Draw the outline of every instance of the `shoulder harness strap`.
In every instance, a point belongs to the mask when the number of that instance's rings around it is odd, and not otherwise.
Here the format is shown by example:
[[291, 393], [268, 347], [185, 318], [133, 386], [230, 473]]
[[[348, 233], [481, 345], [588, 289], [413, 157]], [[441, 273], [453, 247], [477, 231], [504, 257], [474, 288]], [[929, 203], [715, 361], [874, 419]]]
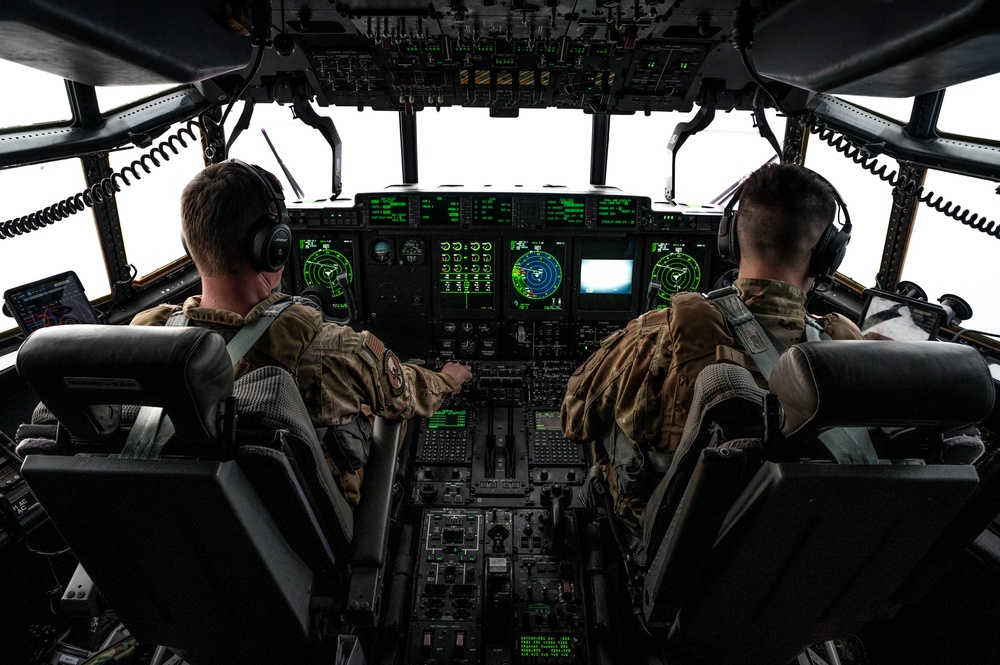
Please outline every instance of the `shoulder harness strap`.
[[[768, 380], [778, 359], [785, 348], [753, 315], [739, 297], [736, 289], [732, 286], [710, 292], [707, 296], [722, 312], [741, 344], [752, 356], [764, 379]], [[877, 464], [877, 457], [872, 443], [865, 428], [837, 428], [828, 429], [817, 436], [837, 462], [843, 464]], [[830, 338], [807, 315], [805, 330], [806, 341], [817, 341]]]
[[[124, 458], [132, 458], [145, 459], [158, 458], [167, 442], [175, 434], [175, 429], [161, 407], [143, 406], [140, 410], [120, 456]], [[285, 309], [294, 303], [293, 298], [285, 298], [273, 304], [255, 320], [243, 327], [227, 345], [227, 350], [234, 367]], [[189, 325], [190, 321], [180, 308], [169, 316], [165, 326], [180, 327]]]

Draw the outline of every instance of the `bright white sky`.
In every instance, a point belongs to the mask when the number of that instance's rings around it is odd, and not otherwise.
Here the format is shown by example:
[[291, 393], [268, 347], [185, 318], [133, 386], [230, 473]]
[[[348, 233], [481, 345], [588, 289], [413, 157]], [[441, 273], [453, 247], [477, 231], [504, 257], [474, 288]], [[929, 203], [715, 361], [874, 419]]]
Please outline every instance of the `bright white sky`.
[[[433, 186], [448, 184], [539, 187], [550, 183], [585, 188], [589, 179], [591, 118], [579, 111], [524, 110], [518, 119], [490, 119], [486, 110], [447, 108], [418, 114], [420, 185]], [[985, 269], [997, 260], [1000, 242], [930, 210], [920, 209], [902, 277], [921, 285], [933, 301], [946, 292], [968, 299], [975, 312], [968, 327], [1000, 332], [1000, 308], [995, 307]], [[196, 144], [119, 195], [127, 253], [141, 277], [180, 256], [178, 205], [180, 189], [204, 162]], [[72, 268], [80, 275], [91, 299], [110, 292], [91, 214], [84, 212], [28, 235], [0, 242], [0, 291]], [[688, 140], [679, 154], [675, 179], [677, 201], [704, 205], [774, 154], [753, 127], [749, 113], [719, 114], [710, 128]], [[890, 188], [812, 137], [806, 164], [832, 180], [847, 203], [854, 223], [854, 237], [841, 271], [864, 285], [872, 285], [880, 263], [891, 203]], [[331, 169], [329, 152], [318, 133], [292, 118], [290, 107], [257, 106], [253, 123], [234, 146], [231, 154], [281, 174], [259, 130], [265, 128], [288, 168], [310, 199], [330, 196]], [[397, 114], [341, 107], [316, 108], [333, 118], [343, 140], [343, 198], [401, 181]], [[668, 166], [665, 147], [673, 127], [692, 114], [612, 117], [607, 184], [661, 201]], [[0, 221], [20, 216], [83, 190], [84, 180], [77, 160], [0, 170]], [[8, 95], [0, 106], [0, 127], [65, 120], [70, 116], [62, 80], [0, 60], [0, 76], [7, 90], [30, 90], [30, 94]], [[939, 125], [944, 130], [998, 139], [1000, 131], [989, 106], [978, 102], [991, 97], [1000, 77], [992, 77], [949, 89]], [[991, 219], [1000, 219], [996, 183], [935, 172], [927, 178], [927, 187]], [[157, 88], [98, 89], [102, 109], [112, 108], [155, 92]], [[904, 121], [908, 115], [909, 100], [866, 99], [851, 100]], [[112, 165], [119, 169], [144, 152], [133, 148], [112, 155]], [[784, 121], [770, 115], [773, 130], [781, 137]], [[228, 122], [230, 130], [241, 110], [237, 104]]]

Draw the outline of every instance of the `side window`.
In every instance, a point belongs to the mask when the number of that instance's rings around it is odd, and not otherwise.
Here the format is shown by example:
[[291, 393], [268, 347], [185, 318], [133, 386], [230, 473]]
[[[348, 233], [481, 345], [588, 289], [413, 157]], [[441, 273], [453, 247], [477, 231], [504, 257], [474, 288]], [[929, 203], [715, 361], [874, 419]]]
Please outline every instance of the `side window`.
[[[5, 60], [0, 59], [0, 79], [3, 83], [6, 92], [4, 102], [0, 104], [0, 129], [49, 123], [71, 121], [72, 115], [63, 78]], [[11, 103], [13, 92], [19, 90], [30, 91], [31, 103]]]
[[814, 135], [810, 135], [804, 164], [824, 176], [836, 187], [849, 211], [853, 227], [851, 241], [839, 272], [866, 287], [874, 286], [881, 262], [891, 208], [893, 204], [891, 187], [841, 155]]
[[[99, 241], [93, 211], [88, 208], [45, 227], [22, 235], [0, 240], [0, 293], [10, 288], [69, 270], [78, 274], [89, 298], [93, 300], [109, 294], [110, 289]], [[0, 221], [22, 217], [82, 191], [87, 188], [82, 167], [78, 159], [68, 159], [57, 162], [0, 170], [0, 190], [8, 194], [0, 198]], [[16, 327], [12, 318], [0, 317], [0, 329], [7, 330]]]
[[[930, 301], [935, 303], [942, 294], [955, 294], [966, 300], [973, 308], [973, 317], [962, 323], [962, 327], [1000, 333], [1000, 311], [991, 277], [991, 268], [996, 264], [1000, 246], [1000, 239], [988, 236], [945, 216], [924, 204], [920, 204], [903, 268], [902, 278], [916, 283], [926, 291]], [[938, 171], [928, 171], [925, 181], [925, 189], [957, 204], [994, 222], [996, 228], [1000, 221], [996, 183]]]
[[[180, 196], [184, 187], [205, 165], [201, 142], [186, 136], [187, 148], [178, 146], [179, 153], [175, 155], [168, 149], [169, 161], [160, 159], [160, 167], [152, 167], [148, 174], [139, 166], [134, 167], [142, 177], [137, 179], [126, 171], [131, 186], [124, 186], [116, 195], [116, 199], [128, 261], [137, 268], [137, 277], [141, 279], [182, 256], [180, 213]], [[111, 168], [119, 172], [150, 151], [132, 147], [109, 154]], [[174, 134], [181, 125], [174, 125], [157, 140], [154, 145]], [[200, 140], [200, 134], [195, 130], [195, 136]]]

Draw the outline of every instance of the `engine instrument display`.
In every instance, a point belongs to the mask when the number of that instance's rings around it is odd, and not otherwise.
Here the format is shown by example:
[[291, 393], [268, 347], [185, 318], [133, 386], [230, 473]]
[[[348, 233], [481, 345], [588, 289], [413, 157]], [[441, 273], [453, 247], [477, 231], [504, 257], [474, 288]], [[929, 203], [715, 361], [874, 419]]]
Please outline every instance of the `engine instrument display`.
[[[337, 274], [346, 271], [349, 284], [353, 284], [355, 279], [354, 261], [354, 239], [313, 238], [298, 238], [298, 263], [304, 286], [320, 286], [328, 292], [335, 307], [346, 308], [346, 299], [343, 289], [337, 280]], [[386, 243], [391, 260], [392, 248], [391, 244]], [[379, 240], [371, 246], [373, 252]]]
[[586, 241], [581, 244], [581, 253], [579, 289], [579, 309], [590, 311], [609, 311], [620, 312], [632, 310], [633, 302], [633, 283], [635, 275], [636, 246], [634, 241]]
[[436, 242], [435, 266], [438, 276], [438, 297], [439, 307], [444, 310], [472, 311], [479, 310], [490, 311], [496, 309], [495, 288], [496, 249], [493, 241], [485, 240], [453, 239]]
[[509, 255], [511, 270], [511, 281], [513, 288], [508, 290], [510, 309], [517, 311], [561, 311], [565, 309], [563, 294], [564, 288], [563, 268], [566, 258], [566, 242], [551, 240], [537, 241], [511, 240], [509, 246]]
[[668, 307], [673, 294], [684, 291], [698, 291], [702, 284], [703, 275], [707, 275], [708, 244], [704, 241], [693, 242], [689, 241], [674, 240], [666, 242], [653, 242], [651, 246], [651, 260], [652, 266], [651, 279], [659, 281], [661, 285], [657, 301], [657, 308]]

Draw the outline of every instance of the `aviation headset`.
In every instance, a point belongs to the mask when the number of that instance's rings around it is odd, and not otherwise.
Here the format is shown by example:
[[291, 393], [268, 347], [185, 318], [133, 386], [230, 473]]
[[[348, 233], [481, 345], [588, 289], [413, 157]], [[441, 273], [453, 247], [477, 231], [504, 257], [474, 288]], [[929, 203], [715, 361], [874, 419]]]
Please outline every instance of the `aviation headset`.
[[251, 244], [248, 248], [248, 257], [251, 264], [257, 270], [272, 272], [279, 270], [288, 259], [291, 245], [291, 234], [289, 226], [289, 218], [280, 184], [274, 176], [263, 169], [234, 158], [227, 161], [238, 165], [252, 173], [261, 186], [266, 199], [265, 206], [267, 211], [256, 220], [251, 228], [250, 235]]
[[[837, 204], [843, 216], [843, 225], [839, 230], [836, 225], [836, 219], [829, 224], [812, 250], [808, 272], [810, 277], [825, 278], [830, 277], [837, 269], [843, 260], [851, 237], [852, 226], [847, 208], [841, 196], [834, 186], [822, 176], [813, 172], [820, 180], [830, 186]], [[738, 265], [740, 257], [736, 225], [738, 218], [736, 207], [743, 189], [743, 184], [736, 191], [726, 206], [719, 226], [718, 245], [720, 256], [725, 260]]]
[[[284, 202], [284, 198], [280, 184], [275, 177], [260, 167], [233, 158], [227, 161], [245, 169], [252, 174], [261, 185], [265, 196], [267, 212], [260, 216], [251, 228], [250, 245], [247, 249], [248, 258], [253, 268], [263, 271], [274, 272], [280, 269], [287, 260], [290, 251], [291, 239], [288, 214]], [[182, 232], [181, 240], [184, 251], [190, 256], [184, 236]], [[275, 212], [271, 213], [272, 204]]]

